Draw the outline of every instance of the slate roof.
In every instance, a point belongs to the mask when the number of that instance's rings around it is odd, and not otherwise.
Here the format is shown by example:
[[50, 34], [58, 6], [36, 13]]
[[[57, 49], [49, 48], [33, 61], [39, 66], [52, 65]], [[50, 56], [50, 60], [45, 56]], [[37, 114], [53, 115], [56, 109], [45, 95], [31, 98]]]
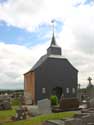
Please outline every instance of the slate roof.
[[31, 70], [28, 72], [33, 71], [38, 68], [42, 63], [43, 65], [43, 61], [44, 62], [49, 58], [54, 58], [61, 59], [65, 59], [69, 62], [74, 69], [78, 71], [75, 67], [73, 67], [73, 66], [64, 56], [58, 55], [45, 55], [41, 57], [31, 69]]
[[32, 68], [31, 71], [35, 70], [37, 68], [47, 59], [47, 55], [43, 55], [45, 56], [42, 56]]

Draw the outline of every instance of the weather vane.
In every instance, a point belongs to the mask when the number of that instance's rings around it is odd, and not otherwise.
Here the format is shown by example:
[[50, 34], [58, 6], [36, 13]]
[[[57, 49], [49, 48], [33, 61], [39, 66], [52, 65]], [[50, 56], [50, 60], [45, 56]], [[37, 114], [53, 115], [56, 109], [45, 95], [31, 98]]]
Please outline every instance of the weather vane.
[[52, 25], [52, 29], [54, 35], [54, 29], [55, 25], [55, 21], [54, 19], [51, 21]]

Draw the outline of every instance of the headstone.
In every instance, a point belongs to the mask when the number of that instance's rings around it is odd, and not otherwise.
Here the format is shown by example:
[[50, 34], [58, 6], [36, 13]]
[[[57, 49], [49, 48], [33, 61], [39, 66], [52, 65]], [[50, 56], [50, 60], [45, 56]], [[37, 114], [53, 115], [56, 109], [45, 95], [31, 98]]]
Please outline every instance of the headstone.
[[42, 99], [44, 100], [39, 100], [38, 103], [39, 112], [42, 114], [52, 113], [51, 112], [51, 103], [49, 99]]
[[9, 95], [0, 95], [0, 110], [6, 110], [11, 109], [10, 99]]
[[27, 108], [29, 112], [30, 115], [31, 113], [31, 116], [35, 116], [40, 115], [39, 109], [37, 105], [27, 105]]
[[11, 109], [11, 105], [9, 101], [6, 100], [3, 102], [3, 106], [5, 110]]
[[91, 122], [91, 118], [90, 115], [85, 115], [87, 116], [83, 116], [82, 119], [82, 125], [86, 125], [87, 123]]
[[75, 118], [71, 118], [66, 120], [64, 125], [83, 125], [82, 122], [82, 120], [78, 118], [73, 119]]
[[89, 123], [86, 125], [94, 125], [94, 123]]
[[16, 120], [23, 120], [27, 118], [28, 118], [29, 114], [27, 107], [18, 107], [20, 108], [16, 110]]
[[90, 107], [93, 107], [94, 109], [94, 98], [93, 98], [91, 99], [90, 99], [89, 103]]
[[64, 121], [62, 120], [50, 120], [46, 121], [43, 125], [64, 125]]

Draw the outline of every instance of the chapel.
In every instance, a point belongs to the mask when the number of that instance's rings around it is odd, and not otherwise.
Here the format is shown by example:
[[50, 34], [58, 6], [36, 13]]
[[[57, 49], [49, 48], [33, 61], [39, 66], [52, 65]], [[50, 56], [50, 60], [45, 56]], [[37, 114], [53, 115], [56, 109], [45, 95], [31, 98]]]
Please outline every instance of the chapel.
[[62, 95], [65, 96], [63, 97], [68, 99], [73, 98], [77, 98], [77, 94], [78, 76], [78, 70], [70, 63], [68, 59], [63, 56], [62, 55], [61, 47], [58, 46], [56, 42], [54, 33], [53, 32], [50, 45], [47, 49], [47, 54], [44, 55], [40, 57], [40, 58], [36, 63], [29, 71], [24, 74], [24, 93], [25, 99], [27, 104], [34, 103], [32, 104], [37, 104], [37, 101], [43, 99], [48, 98], [48, 100], [51, 96], [52, 95], [56, 95], [59, 100]]

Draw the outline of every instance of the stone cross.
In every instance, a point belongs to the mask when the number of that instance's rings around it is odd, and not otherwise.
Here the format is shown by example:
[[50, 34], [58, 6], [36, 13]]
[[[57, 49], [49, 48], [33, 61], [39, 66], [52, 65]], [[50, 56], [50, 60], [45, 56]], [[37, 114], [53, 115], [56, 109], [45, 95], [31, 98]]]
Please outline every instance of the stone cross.
[[92, 78], [90, 77], [88, 79], [90, 85], [91, 83]]

